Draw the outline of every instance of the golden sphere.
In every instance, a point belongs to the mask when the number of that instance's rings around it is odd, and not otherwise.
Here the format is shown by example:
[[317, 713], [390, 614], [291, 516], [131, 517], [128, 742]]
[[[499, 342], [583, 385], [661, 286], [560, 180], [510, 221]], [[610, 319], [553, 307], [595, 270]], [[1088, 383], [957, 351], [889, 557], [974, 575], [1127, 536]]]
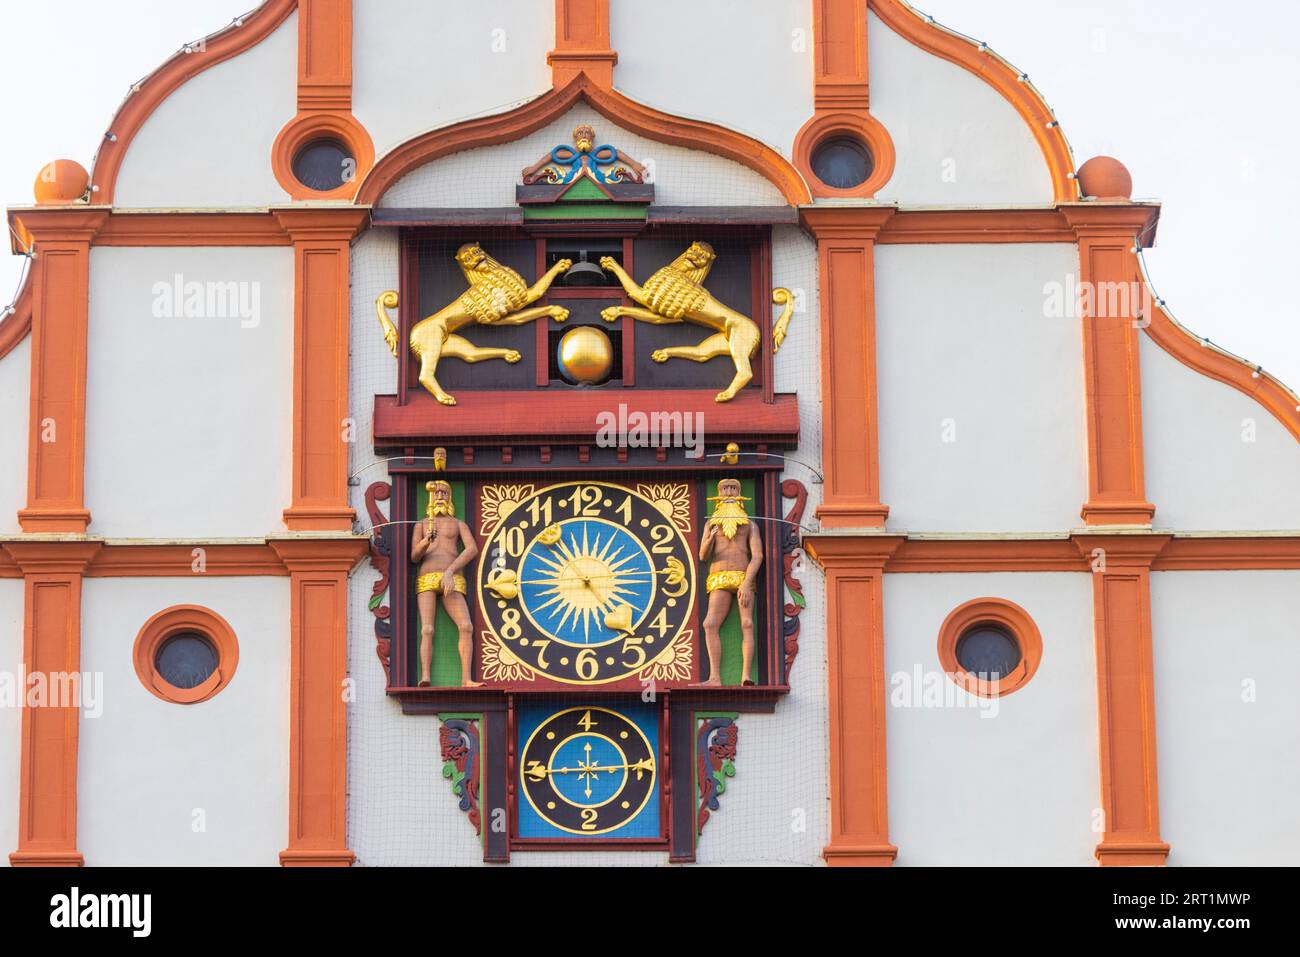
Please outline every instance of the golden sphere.
[[606, 333], [597, 327], [580, 326], [568, 330], [561, 339], [558, 349], [558, 365], [565, 378], [575, 383], [592, 384], [605, 380], [610, 374], [613, 357], [612, 345]]

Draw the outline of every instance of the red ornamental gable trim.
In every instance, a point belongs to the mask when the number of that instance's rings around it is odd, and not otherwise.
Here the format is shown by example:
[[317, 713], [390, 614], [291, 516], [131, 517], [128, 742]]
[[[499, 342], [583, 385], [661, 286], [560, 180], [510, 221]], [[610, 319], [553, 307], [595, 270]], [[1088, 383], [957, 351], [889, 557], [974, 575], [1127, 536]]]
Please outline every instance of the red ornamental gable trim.
[[603, 88], [582, 72], [562, 88], [553, 90], [508, 113], [470, 120], [429, 132], [398, 147], [378, 161], [362, 183], [355, 202], [360, 205], [375, 205], [398, 179], [427, 162], [461, 151], [520, 139], [563, 115], [578, 102], [585, 102], [609, 120], [649, 139], [716, 154], [743, 164], [772, 182], [791, 206], [812, 201], [804, 179], [791, 163], [773, 149], [751, 138], [716, 125], [667, 114], [639, 103], [613, 90]]
[[31, 329], [32, 321], [32, 282], [29, 274], [18, 296], [13, 304], [14, 312], [4, 317], [0, 317], [0, 360], [10, 352], [27, 336]]
[[1074, 174], [1074, 162], [1067, 142], [1051, 110], [1022, 74], [986, 47], [978, 45], [929, 21], [903, 0], [869, 0], [869, 8], [890, 28], [916, 46], [969, 71], [989, 84], [1011, 104], [1028, 125], [1044, 156], [1052, 179], [1054, 196], [1057, 201], [1072, 202], [1080, 198]]
[[181, 50], [137, 86], [114, 116], [95, 161], [91, 179], [92, 186], [98, 187], [94, 201], [107, 205], [113, 202], [117, 176], [132, 140], [159, 105], [182, 85], [203, 71], [250, 49], [265, 39], [288, 18], [297, 6], [297, 0], [267, 0], [262, 5], [235, 24], [204, 40], [202, 49]]
[[1144, 331], [1162, 349], [1185, 366], [1235, 389], [1253, 399], [1282, 424], [1293, 437], [1300, 441], [1300, 397], [1266, 372], [1224, 352], [1206, 341], [1198, 338], [1172, 318], [1166, 310], [1157, 304]]

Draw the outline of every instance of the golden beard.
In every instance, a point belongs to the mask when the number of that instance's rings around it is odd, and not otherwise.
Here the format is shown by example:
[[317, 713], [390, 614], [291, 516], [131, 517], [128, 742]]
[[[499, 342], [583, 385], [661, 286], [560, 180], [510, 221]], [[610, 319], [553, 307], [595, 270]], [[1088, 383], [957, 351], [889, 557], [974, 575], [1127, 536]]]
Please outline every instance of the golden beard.
[[442, 516], [455, 516], [454, 504], [448, 500], [430, 500], [427, 514], [430, 518]]
[[737, 499], [723, 498], [718, 503], [709, 520], [710, 524], [719, 528], [727, 539], [734, 539], [738, 527], [749, 524], [749, 518], [743, 506]]

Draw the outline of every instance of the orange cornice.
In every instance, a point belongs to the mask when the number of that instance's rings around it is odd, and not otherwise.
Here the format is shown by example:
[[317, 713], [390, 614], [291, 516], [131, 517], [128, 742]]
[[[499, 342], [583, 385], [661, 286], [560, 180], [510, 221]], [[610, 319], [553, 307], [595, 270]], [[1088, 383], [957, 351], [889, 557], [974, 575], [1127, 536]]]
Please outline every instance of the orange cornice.
[[964, 68], [987, 82], [1010, 103], [1029, 126], [1044, 155], [1053, 184], [1054, 196], [1059, 203], [1079, 200], [1078, 182], [1073, 178], [1074, 164], [1068, 144], [1051, 110], [1028, 82], [1012, 66], [985, 47], [983, 51], [976, 44], [929, 21], [902, 0], [869, 0], [869, 8], [890, 28], [921, 49]]
[[773, 183], [791, 206], [811, 202], [810, 191], [798, 171], [775, 150], [749, 137], [712, 124], [670, 115], [639, 103], [613, 90], [603, 89], [582, 72], [562, 88], [551, 91], [510, 112], [466, 121], [426, 133], [401, 145], [380, 159], [361, 184], [355, 202], [360, 205], [374, 205], [398, 179], [427, 162], [464, 150], [516, 140], [550, 123], [582, 100], [606, 118], [649, 139], [717, 154], [745, 165]]
[[273, 212], [208, 213], [202, 212], [160, 213], [114, 211], [95, 238], [94, 246], [291, 246], [290, 236]]
[[135, 87], [113, 118], [94, 163], [91, 179], [92, 186], [97, 188], [95, 202], [107, 205], [113, 203], [116, 180], [124, 157], [134, 137], [161, 103], [183, 84], [203, 71], [248, 50], [267, 37], [284, 22], [297, 6], [297, 0], [267, 0], [262, 5], [241, 19], [240, 25], [232, 25], [205, 40], [203, 49], [190, 52], [180, 51]]
[[1016, 243], [1073, 243], [1077, 237], [1060, 209], [1014, 209], [996, 210], [974, 209], [936, 209], [932, 210], [900, 210], [884, 224], [877, 239], [878, 244]]
[[14, 312], [0, 319], [0, 358], [4, 357], [18, 345], [30, 332], [32, 321], [32, 283], [30, 271], [13, 305]]

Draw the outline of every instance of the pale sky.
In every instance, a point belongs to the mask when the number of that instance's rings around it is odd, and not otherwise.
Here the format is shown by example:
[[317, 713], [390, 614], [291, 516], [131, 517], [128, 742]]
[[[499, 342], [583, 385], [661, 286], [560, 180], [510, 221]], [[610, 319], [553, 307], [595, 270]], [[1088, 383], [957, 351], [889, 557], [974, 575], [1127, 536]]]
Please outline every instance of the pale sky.
[[[1205, 0], [925, 0], [916, 6], [942, 23], [983, 41], [1029, 75], [1058, 115], [1079, 164], [1100, 152], [1121, 158], [1133, 174], [1136, 196], [1164, 202], [1156, 248], [1146, 256], [1156, 290], [1182, 324], [1272, 372], [1293, 389], [1300, 389], [1300, 313], [1284, 285], [1300, 258], [1300, 179], [1293, 168], [1300, 141], [1294, 121], [1300, 66], [1295, 49], [1300, 30], [1300, 4], [1289, 0], [1238, 0], [1229, 6]], [[0, 204], [31, 204], [32, 182], [44, 162], [66, 156], [89, 168], [99, 141], [129, 85], [152, 71], [184, 43], [214, 31], [254, 6], [255, 0], [31, 0], [4, 4], [0, 17], [0, 59], [9, 83], [0, 111]], [[0, 308], [15, 294], [21, 260], [0, 256]]]

